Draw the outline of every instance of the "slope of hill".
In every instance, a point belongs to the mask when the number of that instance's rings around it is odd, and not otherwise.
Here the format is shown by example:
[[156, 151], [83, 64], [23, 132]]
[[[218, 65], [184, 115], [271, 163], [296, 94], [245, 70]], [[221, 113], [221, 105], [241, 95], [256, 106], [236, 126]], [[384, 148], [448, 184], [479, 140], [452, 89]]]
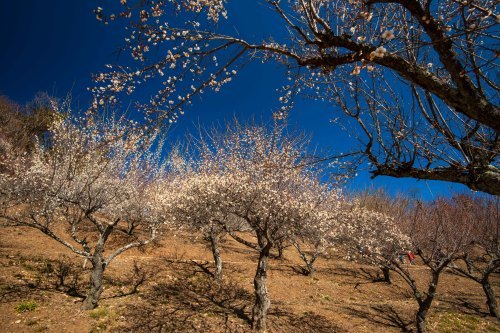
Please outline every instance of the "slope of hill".
[[[215, 283], [209, 274], [212, 268], [210, 252], [199, 238], [186, 234], [164, 238], [155, 248], [131, 251], [118, 258], [111, 265], [106, 275], [106, 285], [100, 307], [91, 311], [80, 311], [82, 286], [88, 279], [82, 260], [73, 256], [61, 246], [35, 230], [24, 228], [0, 228], [0, 332], [251, 332], [250, 321], [253, 302], [252, 284], [257, 254], [228, 238], [223, 245], [224, 277], [222, 284]], [[375, 267], [344, 261], [341, 256], [333, 254], [319, 260], [317, 272], [313, 277], [301, 275], [299, 267], [301, 263], [292, 248], [287, 248], [284, 259], [273, 259], [270, 264], [269, 279], [269, 291], [272, 301], [269, 319], [269, 332], [391, 332], [412, 331], [416, 304], [403, 281], [394, 275], [392, 286], [380, 281], [381, 271]], [[447, 272], [440, 282], [437, 301], [433, 304], [428, 324], [430, 332], [500, 332], [500, 325], [489, 317], [480, 285]], [[418, 264], [412, 267], [419, 281], [424, 281], [426, 269]], [[500, 276], [493, 276], [494, 287], [500, 291]]]

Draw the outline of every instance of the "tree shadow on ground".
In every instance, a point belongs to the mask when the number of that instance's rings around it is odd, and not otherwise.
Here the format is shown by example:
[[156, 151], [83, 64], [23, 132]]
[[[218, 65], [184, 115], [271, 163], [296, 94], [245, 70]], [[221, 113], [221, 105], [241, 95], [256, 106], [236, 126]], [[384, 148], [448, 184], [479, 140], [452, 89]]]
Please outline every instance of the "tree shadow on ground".
[[[242, 288], [236, 283], [226, 280], [217, 282], [207, 274], [196, 274], [194, 270], [189, 273], [185, 271], [178, 272], [168, 280], [153, 286], [148, 292], [141, 295], [141, 300], [124, 306], [120, 311], [122, 316], [126, 321], [121, 326], [116, 328], [115, 332], [187, 332], [251, 332], [251, 312], [254, 300], [253, 293]], [[269, 326], [269, 332], [293, 332], [312, 333], [341, 332], [338, 328], [330, 323], [326, 318], [314, 314], [308, 313], [297, 315], [288, 311], [278, 302], [272, 302], [268, 318]]]
[[[287, 268], [291, 270], [294, 274], [306, 276], [310, 276], [310, 272], [307, 269], [307, 268], [301, 265], [295, 264], [290, 264], [292, 265], [287, 265]], [[283, 269], [280, 270], [284, 271]]]
[[325, 317], [311, 312], [304, 312], [299, 315], [289, 312], [278, 304], [274, 304], [274, 308], [271, 308], [269, 316], [269, 332], [284, 332], [319, 333], [339, 333], [346, 331], [333, 323]]
[[[40, 257], [26, 258], [21, 257], [15, 258], [16, 262], [12, 261], [11, 266], [22, 267], [22, 270], [16, 269], [9, 281], [0, 278], [0, 302], [15, 302], [27, 299], [43, 299], [45, 292], [63, 294], [75, 298], [74, 302], [83, 301], [88, 288], [90, 267], [83, 268], [80, 260], [72, 259], [64, 254], [55, 259], [44, 258]], [[160, 268], [156, 266], [139, 265], [135, 261], [132, 270], [128, 272], [117, 274], [105, 273], [103, 279], [106, 290], [100, 300], [125, 297], [138, 293], [140, 287], [144, 285], [160, 272]]]
[[134, 261], [133, 266], [130, 272], [117, 276], [105, 275], [103, 279], [105, 281], [105, 285], [108, 290], [105, 296], [101, 297], [101, 300], [125, 297], [139, 293], [139, 288], [145, 285], [152, 280], [163, 271], [163, 267], [156, 265], [141, 265], [136, 261]]
[[328, 274], [338, 277], [344, 277], [348, 278], [341, 282], [342, 284], [347, 285], [353, 285], [355, 289], [359, 291], [359, 287], [363, 285], [367, 285], [375, 283], [381, 283], [387, 285], [389, 285], [384, 279], [381, 273], [383, 272], [378, 273], [376, 268], [371, 269], [363, 268], [353, 268], [341, 267], [337, 267], [331, 269]]
[[489, 313], [486, 309], [482, 309], [479, 305], [472, 302], [464, 297], [460, 297], [455, 299], [454, 298], [446, 299], [439, 299], [443, 302], [446, 303], [454, 309], [467, 314], [478, 315], [484, 317], [488, 317]]
[[211, 266], [214, 266], [208, 261], [202, 261], [204, 262], [199, 261], [191, 260], [191, 264], [195, 266], [200, 269], [200, 271], [213, 278], [214, 277], [214, 273], [211, 269]]
[[318, 275], [327, 275], [331, 274], [331, 268], [322, 266], [316, 266], [312, 275], [308, 273], [307, 269], [305, 264], [292, 262], [285, 258], [276, 262], [273, 262], [269, 264], [270, 270], [279, 271], [285, 275], [294, 276], [298, 275], [303, 276], [310, 277], [314, 277]]
[[[170, 258], [164, 257], [162, 259], [162, 263], [165, 264], [168, 269], [172, 271], [184, 274], [193, 275], [200, 273], [203, 275], [206, 275], [210, 277], [214, 277], [214, 265], [212, 261], [204, 260], [189, 260], [181, 258]], [[243, 270], [236, 265], [227, 262], [223, 262], [223, 274], [228, 273], [243, 272]]]
[[8, 282], [3, 279], [0, 282], [0, 302], [11, 302], [29, 298], [43, 298], [43, 293], [48, 292], [58, 293], [77, 298], [83, 299], [84, 295], [84, 287], [88, 270], [82, 267], [81, 263], [67, 256], [62, 255], [55, 259], [51, 259], [39, 257], [33, 257], [27, 258], [20, 255], [12, 258], [4, 267], [11, 267], [16, 268]]
[[157, 284], [143, 296], [141, 301], [126, 305], [122, 312], [122, 316], [126, 319], [125, 327], [116, 328], [116, 332], [128, 331], [133, 332], [211, 332], [215, 331], [234, 332], [245, 332], [244, 328], [250, 326], [249, 308], [251, 301], [251, 294], [234, 284], [228, 283], [217, 283], [210, 277], [206, 275], [187, 274], [179, 271], [170, 281]]
[[228, 252], [229, 253], [236, 253], [245, 255], [246, 257], [250, 257], [255, 258], [253, 257], [258, 257], [258, 253], [253, 249], [245, 247], [241, 247], [233, 245], [227, 244], [225, 244], [221, 246], [223, 250]]
[[[375, 268], [372, 269], [362, 268], [335, 267], [330, 270], [330, 274], [338, 276], [343, 276], [351, 278], [353, 277], [360, 280], [364, 280], [366, 283], [377, 282], [383, 281], [379, 273], [378, 275]], [[357, 281], [352, 283], [358, 283]]]
[[369, 310], [359, 308], [349, 307], [346, 308], [349, 313], [354, 316], [361, 318], [366, 319], [372, 322], [380, 324], [384, 326], [398, 328], [403, 332], [413, 332], [413, 328], [414, 320], [405, 320], [392, 306], [388, 305], [378, 305], [376, 306], [372, 306], [368, 308]]

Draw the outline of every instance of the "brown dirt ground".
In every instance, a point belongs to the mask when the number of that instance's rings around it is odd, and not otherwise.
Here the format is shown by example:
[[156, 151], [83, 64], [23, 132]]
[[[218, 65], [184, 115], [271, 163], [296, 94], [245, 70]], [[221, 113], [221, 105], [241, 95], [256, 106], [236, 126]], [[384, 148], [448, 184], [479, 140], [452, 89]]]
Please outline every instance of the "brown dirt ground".
[[[89, 271], [82, 268], [83, 260], [72, 255], [68, 250], [38, 231], [27, 228], [0, 228], [0, 332], [250, 332], [250, 320], [253, 301], [252, 282], [257, 256], [253, 251], [228, 238], [223, 245], [222, 256], [225, 261], [225, 276], [222, 285], [215, 284], [208, 273], [212, 268], [210, 252], [200, 239], [188, 234], [164, 238], [157, 247], [144, 251], [132, 250], [116, 258], [105, 272], [106, 282], [100, 306], [92, 311], [80, 310], [81, 298], [76, 295], [86, 292], [84, 287]], [[392, 286], [375, 280], [382, 274], [377, 268], [345, 261], [338, 256], [332, 255], [317, 262], [317, 272], [312, 278], [297, 273], [300, 262], [292, 249], [288, 247], [283, 260], [271, 259], [268, 286], [272, 302], [269, 317], [269, 332], [366, 332], [370, 333], [412, 331], [416, 304], [403, 281], [394, 275]], [[439, 294], [431, 310], [428, 326], [430, 332], [500, 332], [500, 325], [487, 315], [487, 309], [480, 284], [446, 272], [440, 281]], [[63, 286], [57, 284], [61, 261], [67, 264], [61, 268], [71, 269]], [[427, 270], [418, 264], [411, 268], [419, 281], [425, 281]], [[34, 301], [38, 307], [33, 311], [20, 312], [16, 308], [28, 301]], [[500, 295], [500, 276], [494, 276], [493, 284]], [[74, 289], [67, 287], [73, 282]], [[134, 293], [134, 284], [139, 286]], [[138, 266], [134, 272], [134, 261]]]

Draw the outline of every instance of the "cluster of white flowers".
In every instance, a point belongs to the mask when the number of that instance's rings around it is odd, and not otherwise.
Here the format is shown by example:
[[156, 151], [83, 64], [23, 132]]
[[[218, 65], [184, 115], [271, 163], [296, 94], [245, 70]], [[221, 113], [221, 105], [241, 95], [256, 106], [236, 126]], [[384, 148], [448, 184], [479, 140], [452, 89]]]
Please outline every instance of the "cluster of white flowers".
[[[158, 180], [164, 178], [165, 169], [160, 162], [160, 156], [152, 148], [159, 145], [156, 132], [146, 132], [135, 123], [111, 119], [105, 122], [87, 118], [76, 118], [70, 115], [65, 115], [55, 119], [49, 130], [50, 142], [48, 146], [38, 142], [32, 154], [23, 157], [12, 162], [13, 173], [0, 175], [0, 187], [3, 194], [1, 211], [3, 216], [14, 223], [38, 228], [79, 254], [88, 257], [92, 255], [91, 243], [86, 240], [86, 234], [90, 229], [98, 237], [104, 237], [106, 228], [115, 228], [119, 222], [128, 223], [130, 232], [140, 224], [139, 233], [130, 238], [130, 243], [123, 245], [122, 249], [137, 246], [155, 237], [158, 231], [168, 220], [160, 204], [163, 193], [159, 192]], [[57, 232], [63, 224], [69, 225], [69, 234]], [[75, 241], [82, 248], [72, 246]]]
[[389, 249], [400, 248], [406, 240], [405, 236], [399, 231], [389, 216], [369, 211], [353, 202], [349, 202], [340, 189], [323, 183], [321, 179], [322, 169], [316, 164], [307, 163], [305, 141], [301, 138], [292, 138], [286, 135], [283, 128], [270, 129], [260, 126], [242, 126], [237, 124], [223, 132], [211, 133], [208, 142], [204, 140], [195, 154], [198, 158], [191, 167], [185, 168], [173, 182], [177, 190], [170, 198], [173, 215], [198, 229], [205, 229], [215, 222], [224, 224], [236, 217], [244, 221], [252, 230], [265, 232], [273, 243], [286, 239], [294, 241], [300, 240], [326, 248], [349, 244], [361, 244], [373, 254], [379, 254]]

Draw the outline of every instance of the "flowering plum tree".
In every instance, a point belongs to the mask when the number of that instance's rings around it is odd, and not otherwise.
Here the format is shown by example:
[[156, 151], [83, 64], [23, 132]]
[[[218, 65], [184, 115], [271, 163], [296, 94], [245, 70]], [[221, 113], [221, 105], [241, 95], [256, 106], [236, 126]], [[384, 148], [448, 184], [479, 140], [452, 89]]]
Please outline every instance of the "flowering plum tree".
[[[92, 266], [89, 288], [82, 308], [87, 309], [96, 308], [103, 289], [102, 279], [105, 270], [114, 258], [132, 248], [142, 246], [150, 242], [157, 236], [159, 228], [165, 223], [166, 216], [162, 208], [165, 204], [166, 196], [159, 192], [158, 180], [163, 172], [159, 161], [159, 155], [150, 150], [155, 141], [156, 133], [147, 134], [122, 121], [97, 122], [93, 119], [77, 118], [61, 113], [50, 127], [50, 145], [37, 143], [31, 156], [12, 161], [14, 173], [0, 175], [1, 215], [8, 225], [26, 226], [36, 228], [80, 256], [91, 262]], [[123, 227], [127, 221], [136, 221], [127, 229]], [[114, 248], [109, 247], [110, 236], [114, 239]]]
[[366, 259], [382, 267], [391, 267], [393, 261], [398, 257], [401, 250], [410, 247], [410, 238], [403, 232], [399, 223], [391, 215], [366, 208], [363, 203], [358, 200], [355, 200], [346, 204], [338, 218], [342, 221], [339, 233], [342, 237], [340, 243], [347, 251], [348, 255], [348, 259]]
[[[330, 230], [322, 234], [320, 230], [314, 230], [316, 228], [311, 228], [313, 231], [309, 233], [305, 236], [300, 237], [300, 239], [292, 239], [291, 242], [299, 254], [300, 258], [305, 263], [305, 268], [301, 268], [304, 275], [313, 275], [315, 271], [315, 263], [318, 258], [330, 247], [334, 246], [335, 243], [332, 238]], [[308, 254], [301, 243], [308, 243], [312, 248], [312, 253]]]
[[[97, 19], [107, 22], [123, 17], [130, 22], [126, 46], [135, 62], [133, 66], [109, 66], [111, 71], [95, 75], [97, 85], [93, 90], [95, 97], [94, 107], [115, 101], [120, 93], [132, 93], [140, 83], [158, 82], [157, 92], [144, 107], [146, 113], [174, 122], [194, 97], [210, 89], [218, 91], [235, 77], [243, 64], [253, 60], [278, 62], [288, 68], [289, 85], [284, 86], [283, 106], [277, 117], [284, 117], [297, 94], [332, 103], [344, 113], [343, 126], [354, 133], [362, 145], [359, 153], [368, 159], [374, 177], [379, 175], [448, 181], [464, 184], [472, 189], [500, 195], [500, 174], [498, 167], [500, 116], [498, 102], [496, 33], [500, 18], [493, 0], [455, 1], [403, 0], [269, 0], [263, 1], [275, 14], [266, 41], [245, 36], [244, 29], [227, 29], [224, 23], [233, 2], [218, 0], [121, 0], [115, 13], [111, 14], [99, 7], [96, 11]], [[151, 52], [155, 49], [166, 50], [162, 52]]]
[[228, 212], [224, 209], [228, 206], [226, 200], [218, 191], [223, 188], [217, 183], [222, 180], [216, 175], [213, 175], [191, 172], [175, 178], [173, 185], [178, 189], [172, 197], [172, 210], [173, 214], [178, 221], [183, 223], [186, 227], [201, 231], [205, 240], [209, 242], [215, 265], [214, 276], [217, 281], [222, 280], [223, 268], [223, 264], [220, 252], [220, 241], [225, 233], [224, 227], [227, 222], [227, 216]]
[[[318, 196], [319, 200], [317, 203], [316, 209], [326, 212], [326, 215], [321, 216], [320, 220], [308, 219], [308, 227], [303, 229], [301, 233], [297, 234], [289, 240], [297, 251], [305, 266], [302, 270], [305, 275], [313, 275], [315, 271], [315, 261], [330, 248], [339, 248], [349, 237], [345, 229], [347, 225], [351, 226], [362, 222], [353, 215], [350, 219], [346, 219], [346, 204], [347, 199], [339, 189], [328, 189], [317, 187], [310, 189], [312, 196]], [[303, 245], [309, 246], [312, 250], [309, 254]], [[330, 193], [324, 193], [325, 190]]]
[[[400, 193], [393, 197], [381, 189], [367, 189], [367, 190], [357, 193], [353, 197], [353, 199], [358, 205], [366, 210], [380, 213], [390, 217], [393, 221], [405, 221], [411, 212], [413, 200]], [[385, 263], [379, 266], [383, 273], [384, 281], [390, 284], [391, 283], [390, 270], [389, 268], [391, 264], [390, 261], [385, 261]], [[364, 258], [371, 262], [371, 256], [358, 256], [358, 259]], [[400, 252], [405, 246], [400, 246], [398, 251]], [[410, 248], [407, 243], [405, 247]], [[396, 229], [400, 231], [401, 233], [401, 228]], [[359, 253], [360, 248], [358, 248]]]
[[200, 157], [200, 151], [195, 152], [185, 147], [182, 151], [179, 146], [174, 149], [170, 154], [168, 161], [171, 176], [170, 185], [176, 189], [171, 196], [170, 212], [173, 218], [185, 227], [197, 231], [201, 231], [204, 240], [208, 242], [214, 259], [215, 267], [213, 275], [217, 281], [222, 280], [223, 268], [222, 258], [220, 254], [220, 242], [226, 233], [225, 226], [228, 222], [227, 212], [222, 211], [220, 205], [223, 199], [214, 197], [216, 193], [211, 192], [214, 188], [213, 181], [218, 182], [217, 178], [212, 177], [203, 163], [187, 156], [192, 155]]
[[[210, 228], [216, 223], [232, 234], [235, 239], [259, 252], [259, 259], [254, 279], [255, 303], [252, 316], [254, 328], [262, 331], [266, 329], [266, 318], [270, 303], [267, 287], [267, 274], [270, 251], [278, 241], [290, 239], [305, 232], [309, 227], [330, 220], [325, 202], [337, 199], [329, 187], [321, 183], [319, 179], [320, 171], [309, 162], [305, 154], [306, 141], [303, 136], [294, 136], [286, 135], [284, 127], [277, 125], [271, 130], [263, 126], [244, 126], [235, 122], [223, 132], [213, 131], [200, 145], [197, 171], [184, 178], [180, 192], [179, 206], [183, 211], [192, 213], [191, 219], [203, 221]], [[233, 224], [227, 223], [235, 219], [244, 222], [254, 234], [257, 242], [247, 241], [234, 234]]]

